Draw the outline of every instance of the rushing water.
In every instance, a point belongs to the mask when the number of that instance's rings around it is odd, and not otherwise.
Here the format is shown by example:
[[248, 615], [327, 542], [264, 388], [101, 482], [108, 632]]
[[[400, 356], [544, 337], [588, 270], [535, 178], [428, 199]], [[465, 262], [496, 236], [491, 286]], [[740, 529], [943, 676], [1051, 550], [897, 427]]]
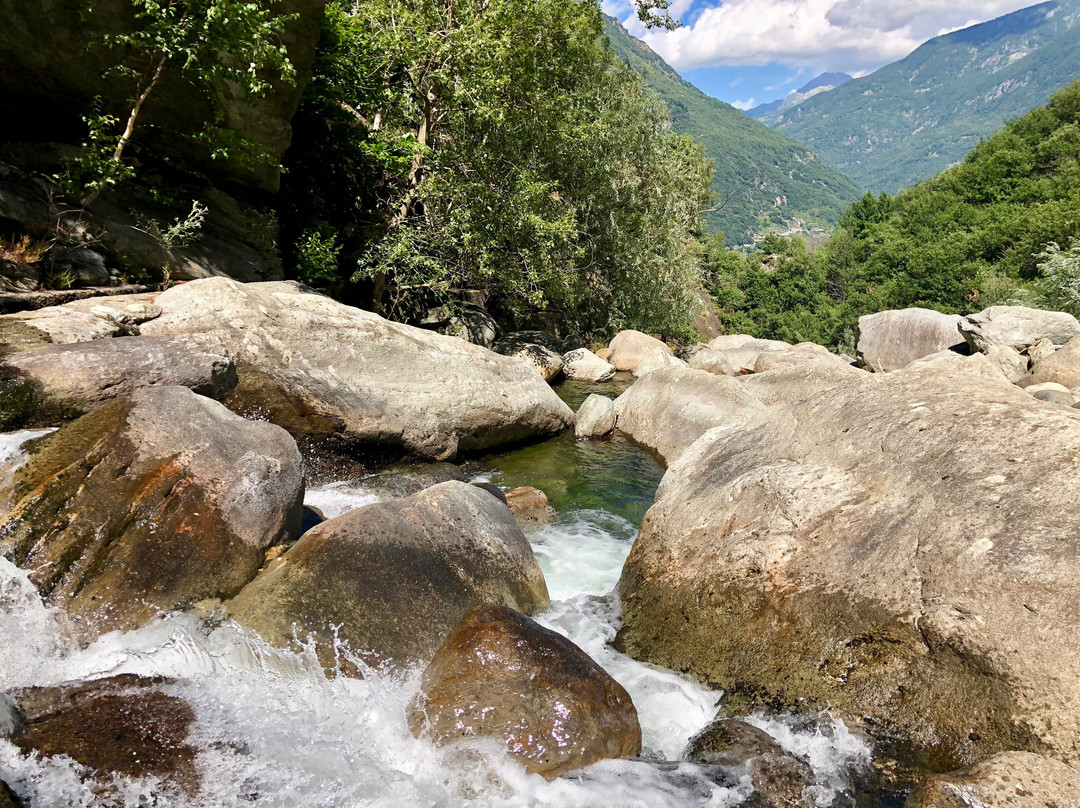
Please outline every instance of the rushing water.
[[[581, 443], [568, 435], [469, 464], [469, 474], [507, 488], [531, 484], [547, 492], [559, 516], [530, 535], [552, 597], [552, 608], [537, 619], [580, 645], [631, 693], [641, 721], [646, 753], [640, 761], [605, 761], [576, 776], [548, 782], [507, 759], [499, 744], [488, 741], [477, 750], [439, 749], [412, 736], [405, 723], [406, 706], [418, 690], [419, 670], [393, 674], [369, 670], [364, 680], [326, 676], [312, 653], [278, 652], [219, 616], [203, 622], [190, 614], [173, 614], [135, 632], [109, 634], [83, 650], [68, 641], [62, 615], [44, 607], [25, 574], [0, 557], [0, 690], [126, 673], [167, 676], [175, 681], [166, 690], [189, 701], [197, 716], [190, 741], [201, 750], [197, 762], [203, 785], [197, 797], [165, 793], [153, 781], [117, 780], [109, 797], [84, 784], [78, 765], [69, 760], [24, 758], [11, 744], [0, 739], [0, 775], [36, 806], [344, 806], [453, 808], [457, 806], [499, 806], [651, 808], [740, 805], [752, 792], [748, 780], [723, 786], [710, 781], [703, 769], [688, 763], [659, 764], [651, 761], [677, 761], [688, 739], [714, 716], [718, 694], [674, 673], [634, 661], [610, 647], [618, 625], [619, 608], [613, 590], [643, 514], [651, 502], [663, 470], [653, 457], [622, 439]], [[785, 719], [757, 716], [749, 718], [814, 767], [818, 805], [847, 804], [838, 798], [869, 759], [869, 749], [836, 721], [806, 730]], [[360, 482], [338, 482], [309, 492], [308, 501], [332, 517], [377, 500]], [[39, 433], [0, 436], [0, 460], [18, 458], [20, 444]], [[563, 388], [572, 405], [583, 399], [583, 388]], [[616, 393], [627, 383], [620, 379], [605, 392]]]

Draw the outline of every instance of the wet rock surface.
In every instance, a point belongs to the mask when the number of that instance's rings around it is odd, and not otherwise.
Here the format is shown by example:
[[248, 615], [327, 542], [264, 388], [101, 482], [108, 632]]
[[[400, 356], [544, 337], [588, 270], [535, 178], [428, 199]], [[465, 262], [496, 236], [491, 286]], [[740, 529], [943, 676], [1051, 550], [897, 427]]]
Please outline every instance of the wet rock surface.
[[445, 461], [461, 451], [471, 451], [558, 432], [570, 425], [573, 414], [533, 370], [516, 361], [458, 339], [391, 322], [369, 312], [345, 306], [293, 282], [246, 284], [216, 277], [172, 288], [157, 298], [164, 314], [141, 328], [145, 335], [217, 332], [236, 357], [240, 384], [228, 404], [234, 411], [262, 415], [295, 435], [321, 439], [344, 450], [379, 448]]
[[641, 733], [636, 710], [627, 692], [584, 652], [566, 638], [503, 606], [483, 605], [469, 612], [448, 636], [424, 673], [420, 692], [408, 720], [414, 733], [444, 745], [458, 740], [488, 736], [504, 739], [510, 754], [526, 765], [526, 769], [550, 779], [606, 758], [632, 757], [641, 752]]
[[932, 777], [925, 785], [915, 791], [905, 804], [905, 808], [1044, 808], [1067, 808], [1080, 804], [1080, 771], [1051, 758], [1025, 752], [1009, 752], [998, 755], [962, 771]]
[[297, 639], [313, 636], [325, 666], [336, 666], [335, 640], [345, 643], [368, 662], [390, 661], [400, 667], [418, 661], [426, 662], [465, 613], [482, 602], [502, 603], [529, 614], [548, 606], [547, 587], [530, 545], [506, 506], [486, 491], [461, 482], [446, 482], [397, 501], [369, 505], [315, 526], [226, 605], [231, 616], [277, 647], [291, 648]]
[[[195, 765], [198, 750], [186, 740], [196, 715], [188, 703], [162, 691], [165, 681], [127, 674], [88, 682], [17, 690], [10, 694], [24, 715], [24, 722], [10, 740], [25, 753], [44, 756], [65, 755], [92, 770], [94, 777], [103, 778], [113, 774], [134, 777], [156, 777], [192, 793], [197, 790], [199, 779]], [[4, 802], [0, 790], [0, 806]]]
[[640, 659], [694, 675], [726, 692], [724, 714], [830, 705], [837, 714], [864, 722], [868, 729], [934, 751], [939, 766], [963, 766], [1007, 749], [1050, 750], [1067, 761], [1080, 758], [1080, 681], [1074, 616], [1080, 604], [1080, 563], [1071, 513], [1080, 499], [1074, 459], [1080, 455], [1080, 417], [1075, 410], [1039, 404], [1004, 379], [963, 372], [943, 377], [931, 367], [881, 375], [762, 411], [739, 429], [715, 430], [696, 443], [669, 469], [626, 564], [619, 584], [624, 620], [618, 646]]
[[27, 463], [0, 490], [0, 501], [8, 512], [0, 522], [0, 553], [27, 570], [47, 603], [65, 609], [86, 637], [141, 625], [160, 613], [206, 598], [232, 596], [254, 576], [270, 544], [298, 535], [303, 495], [301, 460], [294, 442], [280, 427], [241, 419], [216, 402], [179, 387], [157, 387], [114, 399], [36, 443]]

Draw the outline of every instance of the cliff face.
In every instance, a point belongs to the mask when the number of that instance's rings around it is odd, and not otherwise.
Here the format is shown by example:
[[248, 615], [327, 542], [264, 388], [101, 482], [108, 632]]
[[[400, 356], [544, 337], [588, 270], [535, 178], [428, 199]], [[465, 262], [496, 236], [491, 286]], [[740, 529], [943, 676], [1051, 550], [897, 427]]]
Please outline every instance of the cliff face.
[[[134, 25], [128, 0], [0, 0], [0, 117], [8, 123], [0, 141], [28, 143], [43, 142], [79, 142], [84, 133], [81, 117], [91, 110], [95, 96], [101, 96], [107, 110], [123, 116], [130, 89], [121, 79], [101, 77], [113, 56], [104, 49], [90, 46], [102, 33], [128, 29]], [[190, 138], [214, 114], [204, 89], [185, 76], [167, 74], [144, 107], [135, 139], [150, 151], [181, 160], [203, 172], [212, 182], [243, 192], [260, 194], [275, 193], [279, 182], [279, 169], [265, 165], [242, 165], [235, 161], [210, 161], [207, 150]], [[311, 72], [325, 0], [281, 0], [277, 5], [283, 14], [295, 14], [283, 37], [297, 74], [295, 84], [278, 83], [263, 99], [237, 97], [224, 87], [224, 124], [239, 136], [256, 144], [278, 163], [291, 142], [291, 120]]]

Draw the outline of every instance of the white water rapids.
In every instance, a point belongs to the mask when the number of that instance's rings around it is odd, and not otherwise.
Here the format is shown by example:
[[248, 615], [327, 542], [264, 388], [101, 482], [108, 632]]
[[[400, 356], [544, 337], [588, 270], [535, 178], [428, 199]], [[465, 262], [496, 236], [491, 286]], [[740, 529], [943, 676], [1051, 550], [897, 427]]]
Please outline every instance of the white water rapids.
[[[0, 691], [124, 673], [165, 676], [176, 681], [165, 690], [190, 702], [197, 716], [189, 741], [200, 750], [196, 764], [203, 785], [195, 797], [164, 792], [152, 781], [118, 780], [111, 796], [96, 791], [82, 779], [78, 764], [62, 757], [42, 760], [21, 755], [11, 743], [0, 739], [0, 776], [35, 808], [67, 806], [331, 806], [355, 808], [490, 806], [572, 808], [671, 808], [737, 806], [751, 793], [748, 781], [726, 789], [711, 782], [691, 763], [660, 766], [644, 761], [608, 761], [593, 765], [584, 774], [548, 782], [508, 759], [494, 741], [470, 750], [438, 748], [411, 735], [405, 721], [406, 706], [419, 688], [419, 670], [403, 675], [369, 671], [365, 679], [327, 678], [311, 653], [277, 652], [228, 621], [175, 613], [135, 632], [109, 634], [82, 650], [67, 639], [62, 616], [44, 606], [24, 573], [0, 557]], [[547, 579], [553, 605], [538, 621], [575, 641], [629, 691], [639, 712], [646, 746], [653, 758], [677, 761], [687, 741], [713, 717], [718, 694], [672, 672], [636, 662], [609, 647], [618, 627], [618, 606], [612, 593], [637, 527], [601, 509], [568, 513], [530, 536]], [[757, 716], [749, 719], [812, 764], [817, 778], [817, 804], [828, 806], [856, 769], [869, 763], [869, 750], [837, 721], [827, 730], [795, 731], [791, 722]], [[307, 500], [334, 516], [374, 500], [360, 488], [337, 484], [310, 492]], [[20, 443], [39, 433], [0, 435], [0, 459], [16, 457]]]

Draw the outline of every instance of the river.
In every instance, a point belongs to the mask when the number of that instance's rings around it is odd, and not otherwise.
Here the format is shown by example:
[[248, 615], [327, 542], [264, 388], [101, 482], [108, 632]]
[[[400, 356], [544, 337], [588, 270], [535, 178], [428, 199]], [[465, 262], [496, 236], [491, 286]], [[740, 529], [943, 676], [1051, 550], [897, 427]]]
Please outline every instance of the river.
[[[195, 797], [164, 791], [151, 781], [117, 780], [111, 795], [102, 795], [83, 782], [76, 763], [60, 759], [39, 760], [21, 756], [12, 744], [0, 739], [0, 776], [37, 806], [336, 806], [340, 808], [424, 807], [678, 808], [738, 806], [752, 795], [749, 780], [721, 785], [711, 781], [704, 769], [678, 760], [689, 738], [711, 720], [720, 694], [672, 672], [632, 660], [610, 647], [620, 619], [614, 588], [642, 517], [651, 503], [664, 469], [651, 455], [623, 439], [578, 443], [566, 432], [553, 440], [466, 463], [468, 476], [507, 488], [530, 484], [545, 491], [558, 514], [555, 521], [528, 534], [552, 595], [552, 607], [536, 619], [577, 643], [629, 691], [640, 714], [645, 750], [641, 760], [600, 762], [578, 775], [547, 782], [506, 758], [498, 743], [479, 744], [480, 759], [459, 749], [439, 749], [410, 735], [405, 720], [406, 707], [418, 689], [420, 672], [366, 671], [365, 679], [327, 678], [312, 652], [278, 652], [217, 614], [203, 621], [190, 614], [171, 614], [138, 631], [107, 635], [82, 650], [67, 639], [62, 616], [44, 607], [24, 573], [0, 558], [0, 690], [125, 673], [164, 676], [174, 681], [164, 689], [192, 704], [197, 717], [189, 740], [201, 750], [197, 762], [203, 786]], [[804, 723], [790, 718], [755, 715], [747, 718], [811, 764], [815, 773], [814, 802], [820, 806], [853, 806], [853, 784], [870, 763], [870, 748], [835, 719]], [[309, 491], [307, 500], [332, 516], [375, 501], [360, 481], [341, 481]], [[38, 433], [0, 435], [0, 462], [17, 455], [21, 443]], [[597, 387], [565, 385], [559, 391], [572, 406]], [[617, 393], [624, 381], [602, 391]]]

